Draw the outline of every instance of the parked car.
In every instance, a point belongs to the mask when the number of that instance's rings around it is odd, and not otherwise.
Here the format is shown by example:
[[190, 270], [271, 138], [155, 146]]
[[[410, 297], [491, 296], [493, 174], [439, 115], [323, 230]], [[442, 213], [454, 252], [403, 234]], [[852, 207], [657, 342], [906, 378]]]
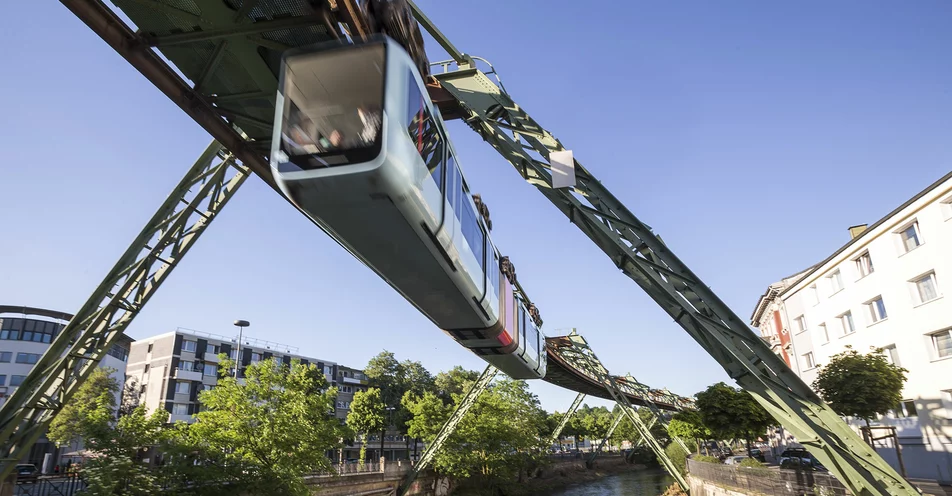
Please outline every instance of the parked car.
[[38, 480], [39, 472], [34, 464], [19, 464], [14, 467], [17, 473], [17, 482], [35, 482]]
[[744, 460], [748, 458], [747, 456], [730, 456], [725, 459], [723, 463], [727, 465], [738, 465]]
[[764, 454], [761, 449], [757, 448], [751, 448], [750, 453], [750, 457], [754, 458], [763, 463], [766, 463], [766, 458]]
[[781, 455], [779, 461], [780, 468], [785, 469], [794, 469], [820, 471], [828, 471], [823, 465], [804, 448], [791, 448], [784, 451]]

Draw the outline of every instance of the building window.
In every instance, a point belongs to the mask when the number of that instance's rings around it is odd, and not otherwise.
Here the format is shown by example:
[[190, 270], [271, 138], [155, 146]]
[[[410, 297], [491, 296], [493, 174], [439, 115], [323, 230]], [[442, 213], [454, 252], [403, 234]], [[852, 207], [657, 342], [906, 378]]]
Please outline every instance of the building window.
[[883, 348], [886, 360], [890, 363], [898, 367], [901, 367], [901, 364], [896, 346], [893, 344]]
[[13, 375], [11, 376], [10, 385], [12, 387], [19, 386], [25, 380], [26, 376], [22, 375]]
[[173, 405], [172, 414], [175, 415], [188, 415], [188, 404], [174, 403]]
[[210, 343], [206, 343], [205, 352], [209, 354], [216, 355], [219, 353], [219, 346]]
[[19, 352], [21, 353], [17, 353], [16, 363], [31, 364], [36, 364], [40, 358], [40, 354], [29, 353], [25, 353]]
[[0, 352], [0, 362], [5, 363], [9, 363], [12, 359], [12, 352]]
[[214, 385], [204, 384], [203, 383], [202, 387], [204, 391], [211, 391], [214, 387]]
[[256, 352], [252, 352], [251, 355], [251, 363], [255, 363], [261, 361], [261, 353]]
[[823, 323], [818, 325], [818, 331], [820, 336], [822, 340], [821, 344], [829, 343], [830, 339], [827, 327], [825, 323]]
[[919, 277], [911, 281], [914, 287], [913, 296], [915, 304], [920, 304], [928, 302], [938, 298], [938, 293], [936, 277], [934, 272], [929, 272], [929, 273]]
[[807, 370], [811, 369], [815, 367], [814, 357], [812, 352], [809, 352], [803, 355], [802, 354], [805, 369]]
[[190, 394], [190, 382], [184, 381], [177, 381], [175, 387], [175, 394]]
[[842, 336], [846, 336], [855, 332], [855, 328], [852, 316], [850, 311], [847, 312], [837, 317], [840, 322], [841, 328]]
[[864, 304], [865, 305], [870, 324], [871, 325], [887, 318], [886, 310], [881, 296], [879, 296], [874, 299]]
[[933, 334], [930, 336], [933, 348], [936, 358], [941, 358], [952, 357], [952, 328], [950, 328]]
[[952, 195], [941, 201], [941, 207], [943, 215], [946, 220], [952, 219]]
[[839, 269], [835, 270], [828, 278], [830, 282], [831, 290], [831, 294], [834, 294], [838, 292], [843, 289], [842, 277]]
[[205, 363], [204, 368], [203, 375], [208, 376], [216, 376], [217, 374], [218, 368], [215, 364], [209, 363]]
[[903, 250], [903, 253], [907, 253], [922, 244], [921, 239], [921, 234], [919, 230], [917, 221], [913, 221], [912, 223], [901, 229], [898, 233]]
[[187, 341], [183, 341], [182, 348], [183, 351], [191, 352], [195, 352], [197, 348], [197, 342], [195, 341], [185, 340]]
[[801, 315], [795, 319], [796, 333], [801, 333], [807, 330], [807, 326], [805, 316]]
[[179, 361], [177, 369], [181, 370], [186, 371], [193, 371], [194, 369], [194, 362], [190, 361]]
[[917, 417], [917, 411], [914, 400], [903, 400], [900, 404], [896, 411], [897, 417]]
[[144, 374], [148, 374], [150, 369], [150, 364], [145, 364], [144, 369]]
[[326, 365], [324, 367], [324, 374], [327, 375], [331, 375], [332, 377], [332, 366]]
[[812, 284], [814, 285], [809, 286], [807, 291], [808, 295], [808, 299], [810, 304], [815, 305], [819, 303], [819, 296], [816, 284]]
[[152, 353], [153, 349], [153, 343], [150, 343], [148, 344], [147, 353]]
[[874, 268], [868, 251], [866, 251], [858, 257], [854, 259], [854, 261], [859, 278], [862, 278], [874, 272]]
[[0, 375], [0, 386], [5, 386], [6, 384], [6, 375]]

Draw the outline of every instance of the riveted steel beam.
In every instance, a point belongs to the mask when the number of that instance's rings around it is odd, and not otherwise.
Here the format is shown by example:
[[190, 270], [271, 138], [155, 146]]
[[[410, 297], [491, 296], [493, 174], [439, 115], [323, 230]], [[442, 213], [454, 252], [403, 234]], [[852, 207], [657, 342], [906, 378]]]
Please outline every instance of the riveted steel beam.
[[559, 423], [550, 436], [547, 445], [550, 446], [557, 441], [561, 433], [581, 404], [586, 395], [583, 393], [579, 393], [573, 401], [569, 408], [563, 416]]

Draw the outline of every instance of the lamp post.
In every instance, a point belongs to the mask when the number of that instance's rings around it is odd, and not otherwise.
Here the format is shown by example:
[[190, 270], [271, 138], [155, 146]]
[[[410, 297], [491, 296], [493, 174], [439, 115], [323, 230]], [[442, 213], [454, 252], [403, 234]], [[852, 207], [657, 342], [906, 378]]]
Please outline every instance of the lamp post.
[[239, 336], [237, 349], [236, 354], [236, 360], [234, 377], [237, 381], [238, 376], [238, 372], [240, 367], [241, 353], [241, 344], [243, 336], [243, 328], [251, 325], [247, 320], [235, 320], [234, 325], [239, 327]]
[[385, 425], [381, 433], [381, 440], [380, 457], [383, 458], [384, 456], [384, 441], [386, 429], [392, 424], [392, 413], [396, 408], [392, 406], [385, 406], [385, 411], [387, 412], [387, 416], [388, 420]]

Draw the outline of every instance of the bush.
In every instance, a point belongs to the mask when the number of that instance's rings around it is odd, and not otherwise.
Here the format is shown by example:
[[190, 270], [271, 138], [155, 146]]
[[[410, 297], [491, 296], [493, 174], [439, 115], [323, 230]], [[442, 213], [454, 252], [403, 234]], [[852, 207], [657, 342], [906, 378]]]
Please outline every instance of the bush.
[[720, 460], [716, 457], [704, 455], [698, 455], [691, 458], [692, 460], [700, 462], [711, 463], [720, 463]]
[[767, 465], [753, 458], [746, 458], [739, 464], [741, 467], [756, 468], [763, 468]]
[[686, 466], [687, 454], [683, 448], [677, 443], [672, 441], [665, 449], [665, 453], [674, 465], [674, 466], [678, 468], [681, 473], [686, 473]]

